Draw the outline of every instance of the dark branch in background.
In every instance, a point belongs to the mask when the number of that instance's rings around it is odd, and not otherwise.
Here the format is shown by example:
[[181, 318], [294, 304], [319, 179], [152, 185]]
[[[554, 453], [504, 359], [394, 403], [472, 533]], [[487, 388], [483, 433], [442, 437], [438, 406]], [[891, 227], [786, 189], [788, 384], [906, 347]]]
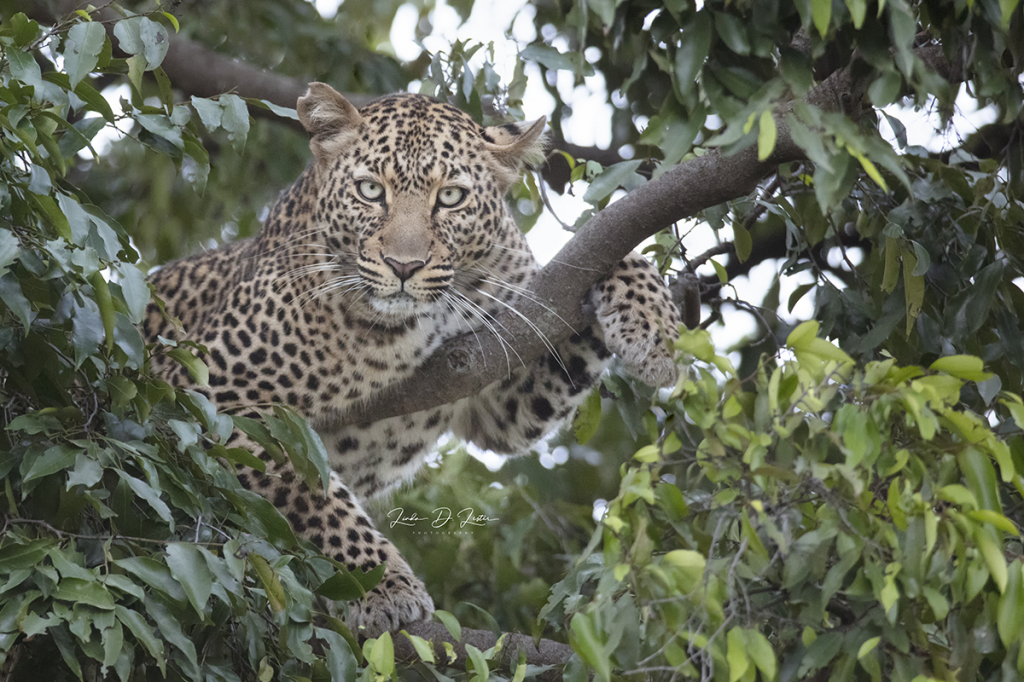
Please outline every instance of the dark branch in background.
[[[305, 93], [308, 84], [302, 80], [272, 72], [230, 57], [198, 42], [179, 35], [171, 35], [167, 53], [161, 66], [175, 88], [190, 96], [211, 97], [230, 92], [242, 97], [266, 100], [278, 106], [294, 108], [298, 98]], [[17, 9], [41, 23], [53, 24], [87, 3], [71, 0], [35, 0], [17, 4]], [[606, 166], [625, 160], [616, 150], [575, 145], [557, 137], [552, 142], [553, 147], [565, 151], [574, 157], [596, 161]], [[568, 182], [570, 170], [562, 156], [554, 153], [541, 171], [554, 190], [561, 192]], [[252, 106], [249, 113], [254, 117], [268, 119], [304, 132], [298, 120], [280, 117], [267, 109]], [[389, 94], [343, 93], [355, 106], [360, 107], [380, 95]], [[121, 16], [111, 9], [102, 9], [93, 15], [104, 21], [113, 21]], [[108, 32], [116, 51], [117, 42], [112, 33], [112, 24], [107, 24]]]

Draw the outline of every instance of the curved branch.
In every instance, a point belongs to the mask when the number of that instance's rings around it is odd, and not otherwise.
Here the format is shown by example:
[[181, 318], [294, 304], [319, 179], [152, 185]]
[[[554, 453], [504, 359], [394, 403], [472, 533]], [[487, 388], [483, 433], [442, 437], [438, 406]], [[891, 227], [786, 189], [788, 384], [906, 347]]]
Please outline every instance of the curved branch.
[[[543, 682], [556, 682], [562, 679], [561, 666], [568, 662], [574, 653], [571, 647], [565, 644], [545, 639], [535, 640], [531, 636], [515, 633], [503, 633], [502, 649], [496, 656], [495, 662], [504, 670], [512, 671], [518, 661], [520, 650], [524, 653], [527, 664], [537, 666], [557, 666], [537, 676]], [[484, 651], [496, 645], [498, 638], [492, 631], [463, 629], [459, 641], [455, 640], [442, 624], [430, 621], [422, 621], [408, 625], [405, 629], [408, 634], [421, 637], [431, 643], [437, 661], [448, 661], [443, 645], [444, 641], [452, 645], [456, 659], [447, 663], [448, 667], [464, 668], [468, 659], [466, 648], [467, 644]], [[411, 642], [400, 633], [393, 635], [396, 661], [412, 663], [420, 660]]]
[[[727, 157], [716, 150], [680, 164], [657, 179], [632, 191], [603, 210], [586, 223], [538, 275], [529, 296], [517, 303], [518, 314], [508, 311], [499, 316], [496, 326], [508, 330], [505, 341], [512, 344], [523, 361], [542, 355], [546, 350], [541, 334], [556, 345], [592, 320], [579, 305], [589, 289], [644, 239], [673, 224], [713, 206], [751, 193], [765, 176], [775, 171], [779, 164], [805, 159], [805, 153], [793, 142], [786, 119], [789, 106], [776, 114], [777, 140], [772, 156], [760, 162], [753, 146]], [[507, 375], [507, 364], [501, 341], [493, 337], [467, 335], [447, 342], [427, 360], [415, 376], [390, 388], [359, 408], [337, 418], [339, 423], [364, 423], [415, 412], [468, 397]], [[823, 110], [857, 112], [863, 101], [848, 68], [834, 73], [805, 96], [804, 101]], [[922, 48], [929, 58], [942, 54], [939, 46]], [[532, 320], [536, 330], [529, 328], [520, 317]]]

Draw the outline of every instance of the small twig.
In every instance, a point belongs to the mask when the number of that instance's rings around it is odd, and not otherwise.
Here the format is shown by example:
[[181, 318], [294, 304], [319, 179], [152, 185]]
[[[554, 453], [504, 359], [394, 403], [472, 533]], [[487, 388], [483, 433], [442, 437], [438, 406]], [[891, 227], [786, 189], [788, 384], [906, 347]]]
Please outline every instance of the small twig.
[[[42, 520], [9, 517], [5, 519], [5, 524], [32, 525], [42, 527], [62, 539], [66, 537], [83, 540], [116, 540], [165, 545], [177, 544], [187, 542], [186, 540], [162, 540], [114, 534], [106, 535], [85, 535], [61, 530]], [[226, 543], [210, 542], [197, 542], [193, 544], [219, 547], [223, 547]]]
[[689, 259], [686, 266], [686, 270], [691, 273], [694, 273], [697, 267], [704, 264], [714, 256], [730, 253], [734, 250], [734, 246], [732, 242], [724, 242], [711, 248], [692, 259]]
[[546, 188], [547, 183], [541, 175], [538, 183], [540, 190], [542, 201], [552, 217], [560, 224], [563, 229], [571, 233], [575, 233], [577, 229], [573, 226], [571, 226], [561, 220], [555, 211], [549, 199]]

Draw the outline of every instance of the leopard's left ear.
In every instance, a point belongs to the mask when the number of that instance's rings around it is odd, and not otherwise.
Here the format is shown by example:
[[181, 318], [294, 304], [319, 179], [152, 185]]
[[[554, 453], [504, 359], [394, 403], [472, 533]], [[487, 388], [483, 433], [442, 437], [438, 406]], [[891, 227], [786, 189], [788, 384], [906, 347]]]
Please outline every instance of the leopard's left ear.
[[485, 128], [484, 133], [485, 147], [500, 164], [509, 185], [517, 177], [523, 165], [533, 165], [542, 163], [545, 158], [546, 137], [544, 131], [547, 117], [541, 117], [535, 121], [512, 123]]
[[300, 121], [311, 136], [311, 149], [318, 160], [322, 161], [342, 144], [347, 133], [355, 131], [363, 121], [358, 109], [332, 87], [323, 83], [314, 82], [309, 84], [306, 94], [297, 100], [297, 111]]

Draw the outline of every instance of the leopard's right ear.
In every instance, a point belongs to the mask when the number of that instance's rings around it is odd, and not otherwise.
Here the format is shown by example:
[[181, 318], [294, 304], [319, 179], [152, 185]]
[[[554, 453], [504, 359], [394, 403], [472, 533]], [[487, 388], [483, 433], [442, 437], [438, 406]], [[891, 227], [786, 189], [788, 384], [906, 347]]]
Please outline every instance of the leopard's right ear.
[[336, 145], [347, 137], [345, 133], [357, 129], [363, 120], [355, 106], [328, 84], [314, 82], [309, 84], [306, 94], [297, 100], [297, 111], [300, 122], [311, 135], [311, 149], [315, 157], [320, 160], [330, 155]]

